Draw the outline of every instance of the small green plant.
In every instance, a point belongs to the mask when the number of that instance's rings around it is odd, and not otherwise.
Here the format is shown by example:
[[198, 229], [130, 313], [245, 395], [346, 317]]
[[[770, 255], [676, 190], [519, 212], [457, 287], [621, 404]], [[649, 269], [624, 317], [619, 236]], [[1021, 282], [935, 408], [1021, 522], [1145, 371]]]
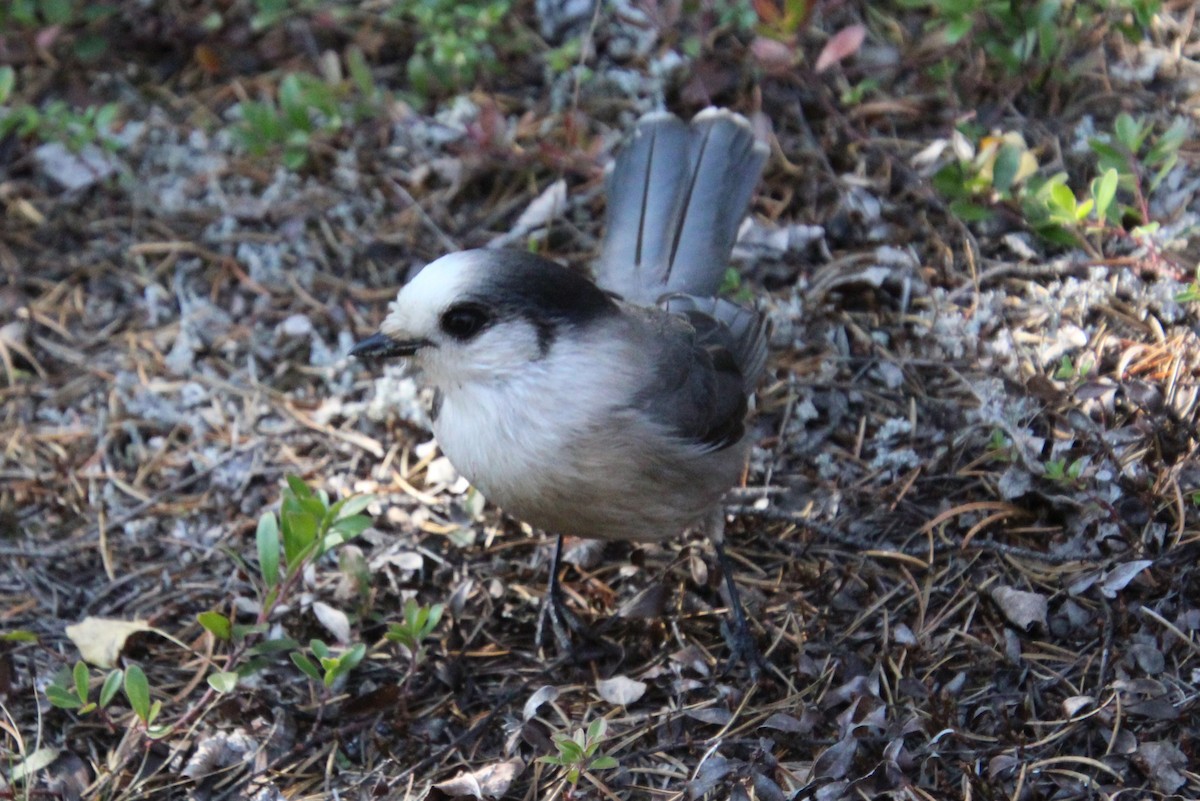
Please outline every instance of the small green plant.
[[[1123, 112], [1115, 119], [1111, 135], [1107, 137], [1093, 137], [1088, 144], [1097, 157], [1098, 169], [1102, 174], [1099, 180], [1108, 181], [1110, 185], [1103, 188], [1109, 201], [1106, 207], [1102, 207], [1097, 188], [1092, 189], [1097, 195], [1097, 215], [1102, 223], [1121, 225], [1124, 219], [1133, 218], [1143, 224], [1135, 231], [1135, 235], [1151, 232], [1157, 225], [1149, 221], [1149, 215], [1147, 195], [1158, 187], [1178, 162], [1180, 148], [1187, 138], [1188, 126], [1184, 119], [1178, 118], [1160, 135], [1152, 136], [1153, 124], [1146, 119], [1137, 119]], [[1134, 206], [1118, 206], [1111, 202], [1118, 188], [1134, 199]]]
[[439, 623], [444, 611], [444, 604], [438, 604], [423, 606], [411, 597], [404, 604], [404, 622], [390, 624], [385, 636], [388, 640], [402, 645], [411, 653], [414, 664], [422, 662], [425, 655], [423, 641], [431, 635]]
[[12, 133], [19, 138], [30, 138], [42, 142], [60, 142], [76, 152], [90, 144], [96, 144], [112, 152], [121, 147], [121, 142], [110, 132], [119, 112], [119, 107], [112, 103], [75, 110], [62, 100], [51, 100], [41, 108], [25, 103], [10, 105], [16, 82], [16, 75], [12, 66], [2, 66], [0, 70], [0, 139]]
[[49, 40], [58, 39], [60, 31], [73, 30], [73, 35], [69, 37], [74, 55], [82, 60], [93, 60], [108, 50], [109, 43], [106, 37], [89, 29], [118, 11], [116, 4], [87, 2], [80, 0], [10, 0], [0, 5], [0, 33], [21, 28], [38, 31], [49, 35]]
[[136, 665], [132, 665], [125, 671], [124, 682], [124, 691], [134, 713], [147, 729], [147, 734], [153, 737], [161, 736], [167, 733], [168, 727], [154, 727], [153, 723], [161, 711], [162, 707], [162, 701], [151, 701], [148, 681], [143, 669]]
[[375, 499], [369, 495], [352, 496], [332, 504], [325, 490], [314, 491], [296, 476], [287, 476], [278, 519], [273, 512], [266, 512], [260, 517], [256, 534], [260, 572], [268, 599], [273, 600], [285, 578], [294, 578], [300, 571], [304, 563], [353, 538], [370, 526], [372, 518], [361, 513]]
[[[1033, 2], [1011, 2], [1007, 0], [900, 0], [901, 6], [924, 11], [930, 16], [926, 28], [938, 32], [946, 45], [979, 48], [1002, 77], [1025, 79], [1036, 86], [1056, 72], [1055, 67], [1069, 63], [1075, 48], [1088, 45], [1097, 30], [1115, 29], [1130, 41], [1139, 41], [1161, 6], [1161, 0], [1077, 0], [1069, 4], [1059, 0], [1037, 0]], [[944, 66], [963, 63], [973, 58], [946, 59]], [[954, 70], [945, 70], [943, 74], [952, 75]]]
[[1065, 459], [1059, 459], [1049, 460], [1044, 463], [1044, 476], [1048, 479], [1062, 483], [1077, 483], [1083, 472], [1086, 462], [1082, 457], [1073, 461], [1068, 465]]
[[1178, 303], [1200, 302], [1200, 266], [1195, 270], [1195, 277], [1184, 290], [1176, 294], [1175, 299]]
[[322, 682], [326, 688], [330, 688], [340, 679], [346, 676], [361, 663], [366, 654], [366, 647], [363, 643], [356, 644], [335, 654], [324, 642], [314, 638], [310, 643], [310, 651], [317, 660], [316, 664], [302, 651], [293, 651], [290, 656], [294, 664], [314, 681]]
[[840, 101], [843, 106], [850, 107], [859, 105], [870, 95], [878, 90], [881, 85], [880, 79], [868, 77], [863, 79], [857, 83], [849, 86], [842, 91], [840, 97]]
[[1151, 136], [1152, 125], [1122, 114], [1115, 120], [1112, 135], [1094, 138], [1088, 143], [1097, 157], [1097, 174], [1082, 193], [1072, 189], [1064, 172], [1045, 177], [1038, 174], [1038, 161], [1019, 134], [1013, 132], [982, 137], [976, 149], [965, 137], [960, 141], [966, 155], [943, 167], [933, 178], [933, 186], [950, 201], [950, 211], [967, 222], [991, 219], [998, 207], [1016, 208], [1031, 230], [1046, 241], [1063, 246], [1083, 248], [1095, 256], [1102, 255], [1106, 240], [1126, 238], [1144, 242], [1158, 227], [1150, 220], [1147, 193], [1157, 187], [1175, 164], [1188, 127], [1180, 118], [1159, 136]]
[[153, 725], [162, 710], [162, 701], [151, 701], [148, 679], [140, 666], [132, 665], [127, 670], [113, 669], [107, 673], [95, 701], [91, 700], [90, 681], [90, 670], [84, 662], [78, 660], [71, 669], [64, 668], [58, 672], [51, 683], [45, 689], [47, 700], [55, 707], [74, 711], [82, 715], [107, 708], [119, 689], [123, 691], [133, 713], [151, 738], [160, 738], [171, 732], [171, 727]]
[[501, 39], [502, 27], [511, 9], [513, 0], [395, 0], [388, 15], [406, 20], [415, 27], [415, 50], [405, 66], [411, 89], [423, 98], [441, 91], [454, 91], [468, 87], [482, 76], [499, 71], [497, 44]]
[[1000, 461], [1007, 462], [1012, 461], [1013, 455], [1012, 456], [1013, 445], [1012, 441], [1002, 429], [994, 429], [989, 440], [987, 450], [992, 457]]
[[1060, 363], [1056, 369], [1053, 377], [1058, 380], [1073, 380], [1086, 378], [1092, 367], [1091, 361], [1081, 361], [1077, 366], [1069, 356], [1064, 354], [1061, 359]]
[[47, 700], [56, 708], [74, 710], [79, 714], [84, 715], [99, 709], [105, 709], [121, 687], [124, 674], [120, 669], [114, 669], [107, 674], [95, 701], [90, 700], [90, 672], [88, 666], [82, 661], [77, 661], [71, 670], [64, 668], [57, 673], [52, 681], [45, 689]]
[[574, 787], [584, 773], [597, 770], [613, 769], [619, 766], [618, 761], [611, 756], [600, 753], [599, 749], [606, 736], [607, 721], [603, 718], [597, 718], [585, 730], [579, 729], [572, 735], [558, 734], [552, 737], [558, 754], [539, 757], [538, 762], [563, 767], [566, 780]]
[[276, 98], [242, 102], [239, 106], [242, 120], [234, 129], [236, 139], [251, 155], [260, 156], [280, 151], [283, 164], [290, 170], [299, 170], [307, 164], [315, 147], [324, 139], [342, 130], [349, 120], [367, 118], [377, 113], [384, 103], [384, 95], [376, 86], [361, 51], [352, 48], [345, 57], [350, 80], [344, 80], [339, 74], [324, 78], [302, 73], [290, 73], [280, 80]]
[[[270, 639], [249, 643], [267, 631], [271, 613], [299, 582], [306, 564], [359, 534], [371, 524], [371, 518], [362, 513], [374, 499], [371, 495], [355, 495], [333, 503], [323, 490], [313, 490], [296, 476], [287, 476], [279, 513], [265, 511], [259, 518], [256, 534], [260, 600], [259, 618], [252, 624], [236, 624], [226, 615], [213, 609], [200, 613], [196, 619], [217, 641], [233, 643], [233, 648], [223, 668], [209, 675], [208, 682], [215, 691], [223, 693], [232, 691], [240, 679], [264, 668], [281, 653], [290, 653], [294, 662], [298, 654], [316, 668], [302, 652], [300, 644], [290, 639]], [[332, 681], [354, 667], [366, 652], [356, 658], [350, 651], [335, 657], [325, 645], [309, 645], [325, 671], [316, 670], [315, 679]], [[327, 668], [324, 664], [325, 659], [333, 660]], [[246, 572], [253, 574], [253, 569], [245, 565]]]

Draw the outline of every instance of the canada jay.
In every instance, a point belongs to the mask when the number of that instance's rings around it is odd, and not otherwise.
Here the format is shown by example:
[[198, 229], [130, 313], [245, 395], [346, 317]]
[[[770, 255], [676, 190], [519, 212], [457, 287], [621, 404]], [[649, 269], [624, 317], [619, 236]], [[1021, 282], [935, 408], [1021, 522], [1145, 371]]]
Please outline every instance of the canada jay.
[[357, 344], [350, 353], [360, 358], [406, 357], [436, 393], [432, 426], [440, 447], [457, 470], [502, 510], [559, 537], [547, 606], [560, 643], [567, 639], [557, 616], [557, 570], [564, 534], [604, 540], [657, 541], [701, 525], [712, 535], [735, 609], [734, 659], [757, 658], [723, 551], [721, 497], [738, 481], [749, 447], [744, 428], [748, 400], [767, 359], [765, 325], [761, 314], [716, 296], [728, 269], [731, 250], [768, 153], [745, 119], [726, 110], [706, 109], [688, 123], [663, 111], [642, 116], [607, 181], [607, 230], [594, 282], [565, 267], [527, 252], [483, 249], [449, 254], [427, 265], [400, 291], [378, 333]]

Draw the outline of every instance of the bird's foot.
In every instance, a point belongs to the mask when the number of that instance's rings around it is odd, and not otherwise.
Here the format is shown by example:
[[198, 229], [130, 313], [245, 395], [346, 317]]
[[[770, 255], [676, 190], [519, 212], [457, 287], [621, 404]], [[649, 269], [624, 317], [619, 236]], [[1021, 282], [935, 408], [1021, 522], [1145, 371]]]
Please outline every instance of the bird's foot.
[[619, 653], [620, 648], [596, 633], [565, 605], [560, 594], [556, 592], [548, 592], [542, 601], [535, 632], [535, 644], [539, 652], [545, 652], [551, 638], [559, 656], [571, 661], [581, 663]]
[[721, 630], [730, 652], [722, 672], [728, 675], [741, 663], [747, 667], [751, 681], [757, 683], [764, 672], [769, 671], [769, 666], [761, 653], [744, 617], [740, 614], [733, 614], [731, 620], [722, 621]]

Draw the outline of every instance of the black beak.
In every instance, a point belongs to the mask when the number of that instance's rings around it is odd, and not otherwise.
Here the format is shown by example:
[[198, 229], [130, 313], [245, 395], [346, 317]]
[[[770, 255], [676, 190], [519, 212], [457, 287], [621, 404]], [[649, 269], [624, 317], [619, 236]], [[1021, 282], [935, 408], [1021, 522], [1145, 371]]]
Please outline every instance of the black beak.
[[361, 359], [383, 359], [412, 356], [418, 349], [428, 343], [424, 340], [406, 341], [408, 342], [397, 341], [382, 333], [378, 333], [359, 342], [350, 350], [349, 355]]

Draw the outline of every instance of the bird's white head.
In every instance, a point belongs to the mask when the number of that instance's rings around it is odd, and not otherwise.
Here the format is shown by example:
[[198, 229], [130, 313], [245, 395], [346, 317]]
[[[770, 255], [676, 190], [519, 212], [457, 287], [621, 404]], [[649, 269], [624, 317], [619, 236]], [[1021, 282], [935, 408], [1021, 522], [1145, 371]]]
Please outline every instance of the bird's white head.
[[578, 328], [617, 311], [614, 302], [589, 280], [557, 264], [531, 254], [514, 251], [478, 250], [450, 254], [428, 264], [400, 291], [378, 333], [357, 344], [351, 353], [360, 358], [408, 357], [430, 385], [443, 389], [475, 381], [499, 381], [529, 369], [530, 365], [545, 358], [559, 336], [568, 328]]

